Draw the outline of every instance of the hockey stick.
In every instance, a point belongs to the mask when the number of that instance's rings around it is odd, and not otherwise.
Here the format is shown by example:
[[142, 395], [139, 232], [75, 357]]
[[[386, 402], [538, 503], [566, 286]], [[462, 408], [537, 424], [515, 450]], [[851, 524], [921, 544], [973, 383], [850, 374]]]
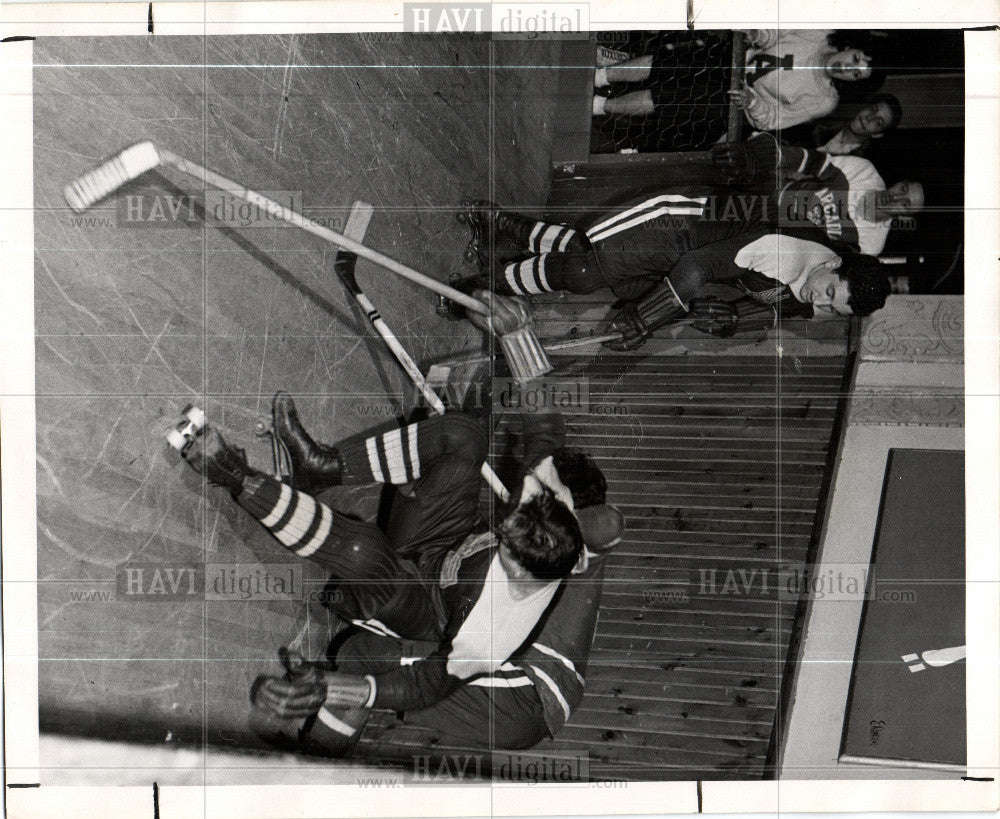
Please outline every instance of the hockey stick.
[[[591, 345], [622, 338], [622, 333], [613, 333], [589, 337], [575, 338], [545, 339], [540, 340], [547, 353]], [[445, 367], [458, 367], [489, 362], [496, 357], [488, 353], [472, 352], [465, 355], [453, 357], [433, 363]]]
[[529, 325], [499, 331], [494, 328], [490, 309], [482, 302], [307, 218], [297, 212], [227, 178], [147, 141], [129, 147], [67, 185], [64, 191], [65, 199], [74, 211], [82, 212], [144, 173], [161, 165], [167, 165], [260, 208], [270, 216], [276, 217], [445, 297], [471, 311], [486, 316], [501, 345], [515, 378], [525, 381], [542, 376], [552, 370], [543, 348]]
[[[446, 409], [441, 399], [429, 385], [418, 367], [357, 283], [354, 269], [356, 259], [339, 252], [335, 260], [335, 270], [343, 285], [354, 298], [374, 329], [382, 339], [433, 410], [440, 415], [445, 414]], [[373, 211], [371, 204], [359, 201], [354, 203], [344, 230], [346, 235], [359, 241], [363, 238]], [[488, 484], [503, 502], [509, 502], [510, 493], [488, 463], [484, 462], [481, 467], [481, 473]]]

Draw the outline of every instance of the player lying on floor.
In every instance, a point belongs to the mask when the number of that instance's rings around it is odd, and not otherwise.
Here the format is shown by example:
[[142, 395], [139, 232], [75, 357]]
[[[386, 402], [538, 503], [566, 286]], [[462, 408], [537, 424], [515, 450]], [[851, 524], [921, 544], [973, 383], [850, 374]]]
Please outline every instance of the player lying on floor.
[[721, 144], [712, 149], [713, 161], [750, 192], [774, 198], [779, 228], [813, 225], [822, 230], [831, 241], [843, 243], [868, 255], [878, 255], [884, 249], [890, 229], [898, 218], [912, 216], [924, 208], [924, 189], [919, 182], [904, 179], [888, 188], [871, 161], [860, 157], [833, 155], [783, 143], [770, 134], [759, 134], [744, 142]]
[[[282, 720], [308, 720], [307, 734], [333, 752], [351, 746], [372, 707], [429, 714], [449, 725], [447, 715], [457, 708], [469, 718], [455, 727], [488, 742], [488, 727], [502, 724], [509, 747], [527, 747], [568, 717], [564, 704], [579, 699], [567, 674], [573, 661], [554, 646], [536, 647], [539, 621], [551, 611], [567, 576], [587, 569], [586, 538], [605, 546], [622, 524], [618, 511], [600, 504], [574, 511], [573, 484], [585, 502], [604, 478], [589, 459], [580, 459], [561, 449], [564, 428], [560, 416], [532, 416], [525, 430], [525, 463], [529, 465], [513, 508], [493, 531], [476, 525], [480, 468], [487, 451], [487, 419], [455, 413], [345, 441], [334, 447], [316, 444], [302, 428], [291, 397], [279, 392], [273, 404], [274, 428], [288, 447], [293, 467], [291, 482], [280, 482], [254, 469], [210, 427], [185, 454], [185, 459], [211, 482], [223, 486], [288, 549], [329, 569], [342, 594], [333, 608], [347, 620], [382, 635], [409, 641], [430, 641], [433, 650], [409, 663], [355, 662], [356, 674], [310, 664], [290, 668], [286, 675], [259, 678], [251, 691], [255, 706]], [[399, 484], [385, 532], [368, 523], [348, 517], [306, 494], [339, 484], [374, 482]], [[477, 681], [510, 678], [513, 655], [528, 657], [495, 703], [496, 690]]]
[[[686, 318], [699, 318], [699, 300], [718, 285], [738, 288], [750, 297], [733, 306], [734, 322], [726, 322], [732, 333], [772, 327], [780, 317], [802, 316], [867, 315], [882, 307], [891, 288], [877, 260], [825, 240], [814, 227], [806, 230], [778, 229], [768, 221], [704, 219], [708, 196], [697, 197], [676, 193], [661, 193], [630, 202], [601, 216], [582, 232], [495, 209], [480, 217], [491, 219], [495, 250], [490, 275], [459, 284], [466, 288], [489, 282], [496, 292], [523, 296], [563, 290], [587, 294], [604, 287], [628, 303], [613, 319], [608, 332], [622, 332], [622, 339], [605, 343], [616, 350], [637, 349], [657, 329]], [[519, 261], [507, 262], [499, 253], [511, 254], [531, 254]]]

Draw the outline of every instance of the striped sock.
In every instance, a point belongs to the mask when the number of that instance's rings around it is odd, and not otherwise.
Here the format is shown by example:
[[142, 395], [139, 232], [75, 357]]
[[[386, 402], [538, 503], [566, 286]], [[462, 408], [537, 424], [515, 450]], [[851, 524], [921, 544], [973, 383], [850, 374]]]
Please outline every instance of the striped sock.
[[533, 295], [548, 292], [554, 292], [554, 288], [550, 286], [545, 274], [545, 260], [548, 253], [543, 253], [519, 262], [513, 263], [506, 266], [503, 271], [503, 277], [508, 288], [516, 295]]
[[243, 490], [237, 497], [237, 502], [261, 522], [281, 544], [302, 558], [313, 557], [330, 535], [333, 524], [334, 512], [330, 507], [299, 491], [286, 484], [266, 476], [245, 480]]
[[421, 459], [418, 446], [419, 436], [418, 429], [422, 424], [414, 423], [404, 427], [396, 427], [362, 439], [353, 439], [339, 444], [338, 448], [344, 467], [343, 484], [359, 484], [375, 482], [399, 485], [415, 480], [421, 476]]
[[[370, 524], [344, 516], [310, 496], [268, 476], [260, 474], [244, 480], [243, 490], [236, 496], [237, 502], [260, 522], [281, 544], [301, 558], [309, 558], [331, 569], [337, 576], [348, 579], [392, 579], [396, 573], [396, 566], [380, 546], [381, 536]], [[357, 554], [364, 551], [362, 562]]]
[[534, 254], [565, 251], [578, 232], [573, 229], [562, 225], [546, 223], [540, 221], [535, 223], [529, 235], [528, 242], [528, 250]]

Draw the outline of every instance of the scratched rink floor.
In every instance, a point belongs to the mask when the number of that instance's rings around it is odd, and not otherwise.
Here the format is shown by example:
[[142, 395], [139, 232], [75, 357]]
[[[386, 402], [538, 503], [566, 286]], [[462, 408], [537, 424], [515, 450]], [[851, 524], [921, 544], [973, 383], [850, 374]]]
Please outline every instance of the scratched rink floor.
[[[199, 185], [175, 173], [150, 174], [77, 221], [66, 208], [60, 191], [67, 182], [126, 145], [147, 139], [262, 192], [281, 192], [314, 218], [337, 229], [355, 198], [376, 205], [367, 243], [438, 279], [464, 269], [465, 230], [453, 217], [463, 197], [491, 195], [512, 205], [540, 207], [547, 197], [557, 43], [492, 42], [482, 37], [368, 39], [352, 35], [38, 40], [34, 75], [39, 631], [39, 693], [42, 729], [186, 745], [247, 743], [248, 684], [298, 631], [302, 603], [126, 599], [116, 593], [116, 569], [124, 563], [176, 566], [285, 560], [216, 489], [202, 497], [198, 483], [162, 438], [186, 403], [196, 401], [232, 443], [247, 448], [252, 464], [268, 467], [271, 449], [252, 432], [279, 387], [296, 395], [306, 425], [321, 439], [331, 440], [396, 416], [414, 404], [404, 379], [379, 342], [371, 340], [332, 274], [333, 248], [294, 228], [212, 224], [190, 217], [189, 199]], [[433, 295], [361, 262], [358, 279], [416, 359], [462, 350], [479, 342], [478, 330], [438, 318]], [[372, 510], [370, 493], [344, 499], [361, 513]]]

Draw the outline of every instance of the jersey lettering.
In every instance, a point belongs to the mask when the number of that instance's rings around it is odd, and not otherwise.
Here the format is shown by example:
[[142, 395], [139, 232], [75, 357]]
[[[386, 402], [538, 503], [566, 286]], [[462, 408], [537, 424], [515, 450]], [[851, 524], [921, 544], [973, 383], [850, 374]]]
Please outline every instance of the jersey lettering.
[[779, 59], [769, 54], [758, 54], [748, 63], [745, 77], [747, 84], [751, 87], [764, 76], [776, 70], [791, 70], [794, 66], [793, 54], [787, 54]]

